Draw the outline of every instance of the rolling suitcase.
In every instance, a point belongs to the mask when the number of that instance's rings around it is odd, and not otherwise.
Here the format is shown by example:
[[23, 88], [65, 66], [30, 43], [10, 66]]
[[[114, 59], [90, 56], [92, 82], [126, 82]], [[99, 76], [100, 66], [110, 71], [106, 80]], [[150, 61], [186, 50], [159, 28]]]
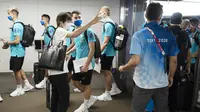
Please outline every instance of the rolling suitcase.
[[51, 81], [47, 80], [46, 85], [46, 106], [49, 110], [51, 107], [51, 91], [52, 87], [50, 82]]
[[193, 86], [194, 84], [193, 83], [188, 76], [184, 76], [186, 77], [181, 77], [181, 81], [178, 83], [177, 92], [177, 108], [176, 106], [177, 111], [183, 110], [188, 111], [190, 110], [192, 105], [193, 89], [194, 89]]
[[37, 62], [35, 63], [34, 64], [34, 80], [35, 84], [38, 84], [39, 83], [44, 79], [45, 71], [44, 69], [40, 69], [39, 67], [39, 63]]
[[187, 111], [191, 109], [192, 100], [193, 92], [193, 83], [189, 76], [187, 75], [183, 72], [178, 71], [175, 75], [178, 74], [180, 74], [180, 76], [181, 77], [177, 78], [175, 76], [173, 86], [169, 88], [169, 107], [171, 111]]

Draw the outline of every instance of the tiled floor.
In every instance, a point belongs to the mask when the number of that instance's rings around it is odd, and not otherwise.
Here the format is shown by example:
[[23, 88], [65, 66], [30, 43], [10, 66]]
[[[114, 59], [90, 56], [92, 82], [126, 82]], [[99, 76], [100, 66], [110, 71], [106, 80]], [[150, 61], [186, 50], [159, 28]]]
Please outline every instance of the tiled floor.
[[[34, 90], [33, 92], [29, 92], [22, 96], [13, 98], [9, 97], [9, 93], [13, 91], [15, 88], [15, 80], [13, 75], [4, 75], [0, 74], [0, 95], [1, 93], [4, 99], [4, 102], [0, 103], [0, 112], [49, 112], [49, 111], [46, 107], [46, 91], [44, 90]], [[91, 107], [90, 112], [130, 112], [131, 100], [131, 93], [127, 93], [114, 97], [114, 100], [110, 102], [98, 102], [98, 101]], [[68, 110], [68, 112], [72, 112], [80, 106], [83, 101], [83, 95], [80, 93], [74, 93], [71, 89], [71, 105]], [[93, 95], [100, 95], [103, 91], [103, 89], [94, 89], [93, 91]], [[30, 76], [28, 76], [28, 77], [32, 84], [33, 82]]]
[[[0, 75], [0, 92], [2, 95], [4, 99], [4, 103], [0, 103], [0, 112], [48, 112], [50, 111], [46, 108], [46, 104], [45, 100], [46, 96], [45, 90], [35, 90], [32, 92], [26, 93], [25, 95], [18, 97], [13, 98], [9, 97], [9, 93], [13, 91], [14, 88], [15, 90], [15, 85], [14, 76], [10, 75]], [[90, 112], [130, 112], [131, 96], [131, 94], [122, 94], [122, 95], [115, 97], [114, 96], [114, 100], [110, 102], [98, 102], [98, 101], [94, 104], [90, 110]], [[71, 105], [69, 109], [68, 108], [68, 112], [72, 112], [80, 106], [83, 101], [83, 97], [81, 93], [77, 93], [71, 92]], [[104, 91], [101, 89], [95, 89], [93, 92], [94, 95], [99, 95]]]

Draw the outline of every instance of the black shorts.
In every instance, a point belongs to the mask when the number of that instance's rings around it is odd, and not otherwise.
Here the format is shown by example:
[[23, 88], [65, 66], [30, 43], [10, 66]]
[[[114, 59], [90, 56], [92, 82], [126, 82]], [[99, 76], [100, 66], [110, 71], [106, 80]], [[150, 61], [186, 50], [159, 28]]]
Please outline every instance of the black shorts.
[[101, 56], [101, 68], [102, 70], [106, 70], [110, 71], [111, 69], [114, 56], [103, 56], [105, 55]]
[[82, 83], [80, 84], [86, 85], [90, 85], [92, 78], [93, 70], [89, 70], [88, 72], [82, 73], [77, 73], [72, 75], [72, 80], [75, 81], [79, 81]]
[[69, 72], [73, 72], [72, 71], [74, 72], [74, 69], [73, 60], [75, 60], [74, 56], [73, 58], [72, 56], [68, 63], [68, 68]]
[[24, 59], [24, 57], [11, 57], [10, 60], [10, 70], [15, 71], [20, 71], [23, 65]]

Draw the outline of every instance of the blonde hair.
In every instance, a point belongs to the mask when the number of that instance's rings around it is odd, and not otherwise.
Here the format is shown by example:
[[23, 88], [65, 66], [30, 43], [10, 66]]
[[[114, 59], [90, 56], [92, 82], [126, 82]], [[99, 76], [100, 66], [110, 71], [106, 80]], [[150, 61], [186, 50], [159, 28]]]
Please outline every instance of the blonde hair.
[[187, 19], [184, 19], [181, 24], [181, 28], [184, 29], [188, 28], [187, 27], [190, 23], [191, 22]]
[[104, 6], [102, 7], [101, 8], [101, 9], [105, 9], [107, 13], [108, 16], [110, 16], [110, 8], [108, 6]]
[[7, 10], [8, 14], [10, 12], [15, 12], [18, 16], [19, 12], [17, 8], [13, 6], [13, 7], [8, 8]]

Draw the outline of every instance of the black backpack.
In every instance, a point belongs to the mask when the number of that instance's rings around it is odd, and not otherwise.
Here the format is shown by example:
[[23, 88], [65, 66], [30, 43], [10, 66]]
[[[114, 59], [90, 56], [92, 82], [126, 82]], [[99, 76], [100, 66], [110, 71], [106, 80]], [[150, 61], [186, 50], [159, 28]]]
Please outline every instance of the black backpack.
[[[101, 47], [100, 42], [98, 36], [94, 33], [95, 38], [96, 40], [95, 45], [95, 49], [94, 58], [97, 59], [95, 58], [100, 58], [101, 56]], [[85, 37], [87, 42], [88, 42], [87, 29], [84, 33], [84, 37]]]
[[179, 32], [175, 30], [173, 30], [173, 27], [169, 27], [169, 30], [171, 30], [173, 34], [176, 38], [176, 42], [178, 47], [180, 51], [181, 52], [177, 55], [178, 65], [179, 69], [181, 65], [183, 68], [186, 68], [187, 57], [188, 55], [188, 51], [191, 47], [191, 44], [189, 36], [187, 32], [181, 29]]
[[51, 25], [46, 28], [46, 33], [49, 38], [51, 38], [51, 36], [48, 29], [51, 27], [54, 29], [54, 32], [56, 28], [53, 26]]
[[17, 22], [13, 24], [20, 23], [23, 27], [23, 34], [21, 42], [22, 46], [27, 47], [31, 46], [34, 40], [35, 34], [36, 33], [34, 29], [30, 24], [26, 25], [25, 25], [21, 22]]
[[105, 32], [105, 24], [110, 23], [115, 29], [114, 39], [113, 43], [110, 39], [109, 41], [112, 45], [114, 48], [114, 49], [119, 51], [123, 49], [126, 45], [129, 35], [129, 34], [126, 27], [125, 27], [121, 25], [117, 25], [115, 22], [115, 24], [111, 22], [106, 22], [103, 27], [103, 32]]

